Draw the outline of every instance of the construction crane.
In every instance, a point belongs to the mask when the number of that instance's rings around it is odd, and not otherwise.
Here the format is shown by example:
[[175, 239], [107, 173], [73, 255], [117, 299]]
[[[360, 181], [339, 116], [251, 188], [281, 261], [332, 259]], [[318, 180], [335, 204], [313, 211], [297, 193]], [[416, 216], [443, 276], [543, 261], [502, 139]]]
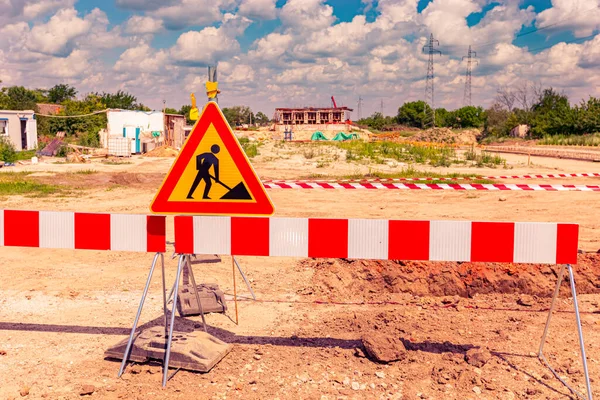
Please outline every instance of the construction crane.
[[337, 108], [337, 105], [333, 95], [332, 94], [331, 99], [333, 107], [333, 108]]

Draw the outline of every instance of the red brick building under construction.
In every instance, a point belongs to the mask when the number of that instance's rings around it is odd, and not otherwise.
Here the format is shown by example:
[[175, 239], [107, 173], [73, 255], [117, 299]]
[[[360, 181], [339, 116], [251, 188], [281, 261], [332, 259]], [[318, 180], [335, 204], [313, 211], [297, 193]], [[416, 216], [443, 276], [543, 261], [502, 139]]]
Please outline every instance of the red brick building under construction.
[[350, 123], [350, 114], [353, 110], [344, 106], [342, 107], [318, 108], [309, 107], [303, 108], [276, 108], [275, 113], [275, 118], [277, 125], [310, 125], [343, 124]]

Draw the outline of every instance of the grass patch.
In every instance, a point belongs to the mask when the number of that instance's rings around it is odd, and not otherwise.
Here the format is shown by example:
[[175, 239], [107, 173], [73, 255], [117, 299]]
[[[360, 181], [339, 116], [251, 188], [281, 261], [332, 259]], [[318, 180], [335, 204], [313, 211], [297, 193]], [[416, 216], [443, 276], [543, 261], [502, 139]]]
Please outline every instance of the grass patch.
[[385, 159], [391, 159], [396, 161], [423, 164], [428, 164], [434, 166], [451, 166], [457, 159], [456, 151], [452, 148], [433, 144], [405, 143], [379, 142], [347, 141], [335, 144], [340, 149], [346, 150], [346, 161], [357, 161], [365, 159], [371, 160], [377, 163], [383, 163]]
[[113, 184], [111, 185], [104, 190], [108, 192], [124, 187], [125, 186], [117, 184]]
[[33, 171], [8, 171], [6, 172], [0, 172], [0, 182], [5, 181], [11, 179], [17, 179], [22, 178], [34, 173]]
[[248, 157], [248, 158], [252, 158], [260, 154], [258, 150], [258, 145], [255, 143], [250, 142], [249, 138], [245, 137], [243, 137], [238, 139], [239, 142], [242, 148]]
[[17, 180], [13, 181], [0, 181], [0, 195], [4, 196], [21, 195], [29, 197], [45, 197], [50, 195], [63, 193], [63, 188], [59, 187], [61, 186], [44, 184], [25, 180]]
[[538, 145], [570, 146], [591, 146], [595, 147], [600, 146], [600, 133], [594, 133], [596, 134], [574, 135], [559, 135], [547, 136], [537, 142]]
[[133, 164], [133, 162], [129, 161], [114, 161], [108, 160], [106, 161], [102, 161], [103, 164], [108, 165], [120, 165]]
[[74, 174], [83, 175], [89, 175], [97, 173], [98, 171], [91, 169], [83, 169], [85, 170], [80, 170], [73, 172]]
[[[352, 179], [356, 180], [371, 179], [390, 179], [407, 178], [414, 179], [414, 183], [471, 183], [490, 184], [496, 182], [488, 179], [476, 179], [477, 175], [473, 174], [454, 173], [444, 174], [426, 171], [420, 171], [410, 166], [399, 171], [390, 173], [389, 172], [371, 171], [367, 174], [357, 173], [335, 176], [319, 174], [312, 174], [307, 177], [310, 179], [322, 179], [333, 180]], [[443, 180], [450, 178], [468, 178], [454, 181]], [[427, 178], [435, 178], [428, 180], [424, 180]], [[436, 178], [445, 178], [443, 179], [435, 179]], [[423, 178], [421, 181], [419, 178]]]
[[507, 160], [498, 155], [492, 154], [488, 152], [484, 151], [478, 154], [473, 147], [464, 153], [465, 161], [471, 161], [478, 167], [486, 167], [495, 168], [500, 165], [502, 165], [507, 168], [506, 161]]
[[25, 150], [27, 151], [22, 151], [16, 152], [16, 161], [21, 160], [29, 160], [36, 155], [36, 150]]

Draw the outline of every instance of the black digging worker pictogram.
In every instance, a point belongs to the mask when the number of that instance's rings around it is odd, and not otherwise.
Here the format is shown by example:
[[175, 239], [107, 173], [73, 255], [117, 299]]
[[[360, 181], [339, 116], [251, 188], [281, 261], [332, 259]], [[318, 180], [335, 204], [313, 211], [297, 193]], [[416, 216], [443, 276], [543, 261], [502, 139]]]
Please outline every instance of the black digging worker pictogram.
[[[193, 199], [194, 192], [201, 181], [205, 181], [205, 185], [202, 199], [212, 199], [208, 196], [212, 186], [211, 178], [228, 190], [220, 199], [237, 200], [253, 200], [242, 181], [233, 188], [228, 186], [219, 180], [219, 160], [216, 155], [220, 152], [220, 146], [214, 143], [211, 147], [211, 152], [206, 152], [196, 156], [196, 168], [198, 172], [187, 196], [187, 199]], [[212, 167], [214, 171], [214, 177], [210, 173], [210, 168]]]

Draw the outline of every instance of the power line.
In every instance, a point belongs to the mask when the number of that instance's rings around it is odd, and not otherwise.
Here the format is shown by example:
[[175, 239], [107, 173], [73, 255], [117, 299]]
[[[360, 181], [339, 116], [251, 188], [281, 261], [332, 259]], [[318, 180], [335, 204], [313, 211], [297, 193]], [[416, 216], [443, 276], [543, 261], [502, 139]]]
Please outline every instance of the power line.
[[587, 40], [592, 39], [597, 36], [597, 34], [593, 34], [585, 37], [579, 38], [578, 38], [566, 41], [559, 42], [552, 45], [549, 45], [532, 49], [528, 49], [528, 52], [534, 52], [549, 49], [557, 45], [562, 43], [567, 44], [571, 44], [579, 42], [584, 42]]
[[472, 63], [477, 63], [478, 65], [478, 60], [472, 60], [472, 57], [477, 55], [475, 51], [472, 51], [471, 46], [469, 46], [468, 55], [463, 57], [462, 60], [467, 59], [467, 66], [465, 80], [465, 86], [463, 100], [463, 106], [472, 106], [472, 91], [471, 87], [472, 79]]
[[428, 127], [430, 126], [435, 127], [435, 117], [434, 94], [434, 54], [443, 54], [434, 47], [439, 46], [439, 41], [434, 39], [433, 34], [430, 34], [429, 44], [423, 47], [423, 52], [427, 47], [429, 56], [427, 72], [426, 85], [425, 100], [424, 111], [425, 117], [423, 121], [423, 127]]
[[[600, 8], [600, 6], [597, 6], [590, 9], [577, 12], [572, 12], [570, 17], [562, 19], [554, 23], [540, 27], [535, 28], [529, 31], [520, 33], [516, 35], [513, 39], [513, 41], [518, 38], [532, 34], [541, 31], [554, 27], [572, 19], [576, 16], [581, 13], [585, 13], [593, 11], [598, 8]], [[493, 41], [476, 44], [480, 48], [490, 46], [496, 44], [503, 43], [504, 41], [499, 40], [497, 41]]]

